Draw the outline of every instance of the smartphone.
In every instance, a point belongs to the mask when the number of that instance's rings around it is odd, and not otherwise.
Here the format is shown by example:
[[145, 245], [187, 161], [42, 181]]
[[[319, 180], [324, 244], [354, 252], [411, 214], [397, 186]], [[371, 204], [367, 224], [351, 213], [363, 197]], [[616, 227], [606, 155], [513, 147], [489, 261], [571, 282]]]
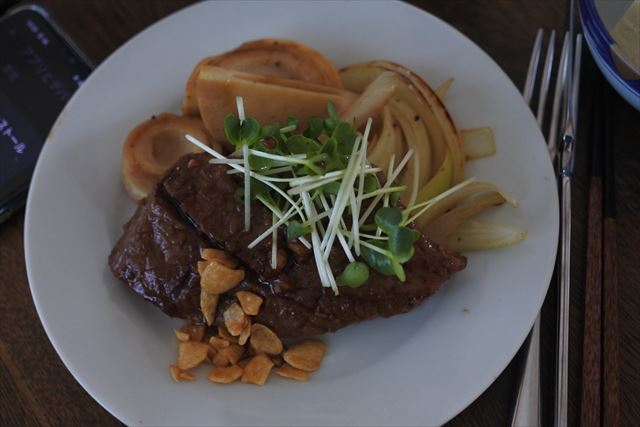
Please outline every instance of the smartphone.
[[91, 63], [69, 38], [52, 20], [43, 8], [35, 5], [27, 5], [10, 10], [0, 18], [0, 223], [24, 205], [29, 184], [37, 158], [52, 126], [67, 101], [89, 75], [93, 68]]

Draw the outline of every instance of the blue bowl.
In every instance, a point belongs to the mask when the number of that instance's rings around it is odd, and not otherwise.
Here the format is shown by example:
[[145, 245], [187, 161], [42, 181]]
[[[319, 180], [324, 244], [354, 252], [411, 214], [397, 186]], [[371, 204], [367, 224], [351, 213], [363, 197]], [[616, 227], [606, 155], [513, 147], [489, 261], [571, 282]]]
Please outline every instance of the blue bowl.
[[594, 0], [580, 0], [580, 13], [585, 40], [598, 67], [608, 81], [619, 94], [636, 109], [640, 111], [640, 80], [626, 80], [621, 77], [613, 61], [611, 50], [614, 41], [603, 22], [598, 11]]

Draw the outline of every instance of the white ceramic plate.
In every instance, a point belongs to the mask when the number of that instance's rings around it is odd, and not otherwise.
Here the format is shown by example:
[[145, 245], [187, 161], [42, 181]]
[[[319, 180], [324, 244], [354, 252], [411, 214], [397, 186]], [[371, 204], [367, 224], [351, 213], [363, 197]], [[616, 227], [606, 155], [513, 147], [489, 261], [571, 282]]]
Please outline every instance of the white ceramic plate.
[[[381, 2], [304, 2], [279, 3], [259, 2], [200, 3], [161, 21], [132, 39], [95, 70], [60, 116], [38, 162], [28, 199], [25, 240], [27, 268], [35, 304], [48, 336], [71, 373], [98, 402], [127, 425], [434, 425], [446, 422], [482, 393], [507, 365], [526, 336], [545, 295], [554, 262], [558, 226], [557, 201], [553, 172], [535, 121], [512, 82], [483, 51], [447, 24], [406, 4]], [[329, 350], [321, 368], [306, 385], [274, 377], [262, 388], [240, 384], [223, 387], [209, 383], [203, 367], [196, 383], [175, 384], [169, 376], [168, 365], [176, 359], [176, 342], [171, 329], [178, 325], [113, 278], [107, 267], [107, 255], [135, 207], [120, 182], [121, 144], [130, 129], [154, 113], [179, 109], [184, 81], [199, 58], [228, 50], [247, 40], [271, 36], [297, 39], [323, 52], [339, 66], [381, 57], [410, 66], [434, 86], [451, 76], [456, 78], [446, 102], [460, 129], [488, 125], [494, 129], [498, 155], [469, 165], [468, 174], [497, 183], [522, 203], [519, 209], [501, 208], [491, 214], [492, 219], [529, 228], [527, 241], [507, 250], [469, 254], [469, 267], [444, 286], [435, 296], [409, 314], [362, 323], [325, 337]]]

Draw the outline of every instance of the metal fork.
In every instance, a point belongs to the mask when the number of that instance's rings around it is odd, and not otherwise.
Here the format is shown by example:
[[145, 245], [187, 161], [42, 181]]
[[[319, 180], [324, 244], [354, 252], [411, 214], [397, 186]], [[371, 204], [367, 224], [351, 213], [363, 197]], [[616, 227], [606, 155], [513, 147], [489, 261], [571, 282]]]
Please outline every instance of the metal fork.
[[571, 256], [571, 183], [575, 161], [576, 137], [578, 122], [578, 106], [582, 45], [582, 34], [576, 35], [575, 52], [573, 48], [573, 29], [571, 26], [570, 37], [571, 43], [569, 47], [568, 59], [567, 82], [565, 89], [566, 112], [562, 137], [562, 149], [560, 154], [559, 181], [561, 192], [561, 220], [560, 253], [558, 299], [558, 329], [556, 363], [556, 394], [554, 424], [561, 427], [568, 426], [568, 356], [570, 293], [570, 287], [571, 271], [570, 266]]
[[[528, 338], [527, 353], [524, 362], [511, 422], [512, 426], [541, 426], [540, 401], [540, 314], [538, 314]], [[560, 107], [566, 83], [570, 36], [566, 33], [564, 39], [555, 84], [550, 124], [549, 125], [547, 145], [552, 163], [558, 152], [557, 147], [558, 125], [560, 121]], [[547, 100], [547, 95], [549, 91], [555, 56], [555, 43], [556, 35], [555, 30], [550, 34], [541, 75], [536, 115], [538, 125], [543, 129]], [[532, 99], [535, 87], [538, 80], [538, 68], [542, 53], [542, 45], [544, 37], [544, 31], [540, 28], [537, 33], [532, 52], [523, 93], [524, 100], [533, 108]]]

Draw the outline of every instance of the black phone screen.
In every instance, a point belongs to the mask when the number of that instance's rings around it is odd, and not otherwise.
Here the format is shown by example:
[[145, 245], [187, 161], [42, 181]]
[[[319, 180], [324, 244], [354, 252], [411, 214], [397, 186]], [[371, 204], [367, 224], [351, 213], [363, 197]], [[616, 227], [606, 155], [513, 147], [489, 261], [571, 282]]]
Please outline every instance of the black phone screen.
[[40, 13], [29, 9], [23, 9], [0, 20], [0, 202], [26, 189], [39, 153], [50, 129], [58, 115], [71, 96], [91, 72], [91, 67], [67, 43], [64, 39]]

